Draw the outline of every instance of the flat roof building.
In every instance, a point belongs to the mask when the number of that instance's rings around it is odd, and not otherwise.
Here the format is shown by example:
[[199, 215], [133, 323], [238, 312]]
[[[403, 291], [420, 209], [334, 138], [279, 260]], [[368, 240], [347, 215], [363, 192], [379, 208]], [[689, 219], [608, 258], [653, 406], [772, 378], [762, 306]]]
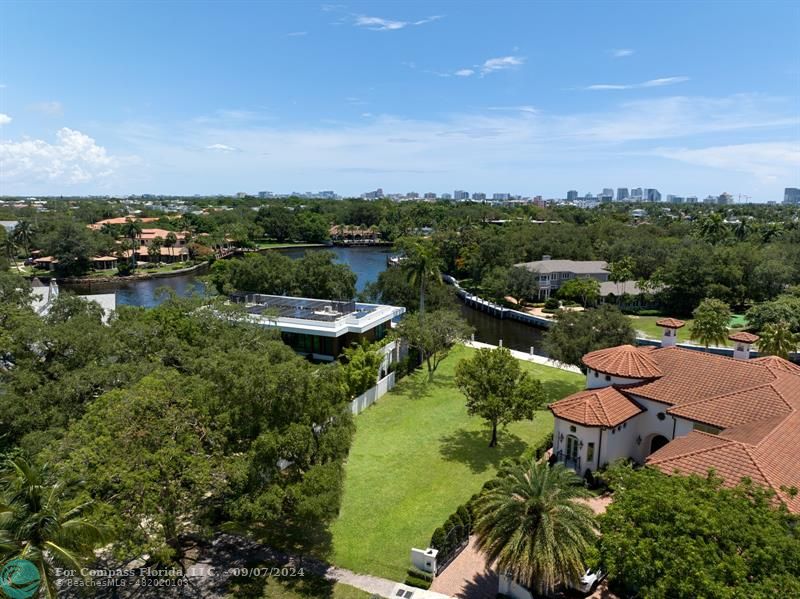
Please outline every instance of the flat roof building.
[[235, 293], [229, 297], [234, 303], [243, 304], [252, 321], [262, 326], [279, 329], [283, 340], [297, 352], [316, 361], [331, 361], [337, 358], [346, 347], [362, 341], [373, 342], [384, 338], [392, 326], [392, 321], [405, 314], [405, 307], [347, 301], [341, 301], [250, 293]]

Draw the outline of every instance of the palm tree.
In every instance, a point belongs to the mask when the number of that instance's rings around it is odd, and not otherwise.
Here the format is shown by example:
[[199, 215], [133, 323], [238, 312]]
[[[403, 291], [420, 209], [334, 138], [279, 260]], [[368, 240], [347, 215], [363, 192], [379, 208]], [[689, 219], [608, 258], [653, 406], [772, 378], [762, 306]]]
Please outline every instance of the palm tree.
[[16, 225], [13, 232], [13, 237], [15, 241], [25, 249], [27, 257], [30, 257], [30, 248], [34, 233], [34, 228], [31, 222], [26, 220], [21, 220]]
[[743, 216], [736, 224], [734, 228], [734, 234], [737, 240], [742, 241], [746, 239], [753, 232], [753, 228], [751, 220], [747, 217]]
[[163, 245], [169, 249], [170, 257], [172, 257], [172, 249], [177, 242], [177, 236], [175, 232], [171, 231], [166, 235], [166, 237]]
[[18, 271], [17, 262], [16, 258], [18, 251], [18, 246], [12, 237], [8, 236], [2, 241], [3, 250], [7, 257], [9, 261], [13, 263], [14, 269]]
[[402, 241], [400, 245], [405, 254], [405, 259], [402, 263], [407, 275], [409, 283], [413, 286], [419, 286], [419, 314], [424, 314], [425, 306], [425, 293], [427, 283], [431, 281], [441, 281], [440, 260], [435, 247], [432, 242], [426, 240]]
[[478, 548], [485, 552], [488, 561], [520, 583], [542, 594], [551, 593], [559, 582], [578, 580], [585, 570], [585, 560], [596, 538], [596, 525], [594, 516], [589, 506], [575, 500], [590, 496], [578, 476], [562, 464], [551, 466], [534, 461], [517, 466], [500, 478], [496, 486], [484, 492], [476, 501], [476, 522], [474, 527]]
[[7, 461], [2, 473], [2, 499], [0, 509], [0, 557], [24, 559], [31, 562], [37, 567], [42, 583], [41, 591], [47, 599], [53, 599], [57, 596], [54, 572], [56, 567], [80, 571], [85, 560], [94, 557], [93, 550], [103, 539], [102, 531], [84, 517], [84, 513], [93, 505], [89, 502], [68, 508], [65, 503], [65, 496], [69, 488], [61, 483], [52, 480], [46, 467], [39, 470], [22, 458], [18, 457]]
[[784, 231], [783, 226], [779, 223], [770, 222], [763, 225], [760, 232], [761, 238], [764, 243], [769, 243], [774, 240], [782, 236]]
[[713, 212], [700, 222], [700, 234], [703, 239], [714, 245], [724, 240], [729, 234], [728, 226], [721, 213]]
[[790, 353], [797, 351], [800, 344], [800, 334], [794, 334], [791, 330], [787, 322], [783, 321], [776, 323], [772, 323], [766, 324], [760, 334], [760, 338], [758, 342], [759, 352], [770, 355], [774, 355], [786, 359], [788, 359]]
[[123, 234], [131, 240], [133, 249], [131, 256], [131, 268], [135, 270], [138, 244], [137, 242], [143, 228], [140, 220], [128, 218], [122, 228]]

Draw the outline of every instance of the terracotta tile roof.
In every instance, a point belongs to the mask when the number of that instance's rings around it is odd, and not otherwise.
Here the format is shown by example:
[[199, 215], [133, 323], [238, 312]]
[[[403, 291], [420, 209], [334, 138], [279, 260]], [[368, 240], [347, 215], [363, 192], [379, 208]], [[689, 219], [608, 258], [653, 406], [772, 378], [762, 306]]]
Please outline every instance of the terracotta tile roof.
[[658, 348], [646, 355], [655, 362], [664, 375], [660, 378], [646, 382], [629, 391], [634, 395], [672, 405], [676, 405], [719, 396], [755, 387], [774, 381], [775, 375], [770, 369], [754, 360], [740, 360], [708, 353], [676, 347]]
[[752, 362], [766, 366], [770, 371], [776, 374], [783, 371], [793, 373], [800, 375], [800, 366], [786, 360], [777, 356], [764, 356], [766, 357], [757, 358], [750, 361]]
[[642, 379], [650, 379], [662, 376], [662, 371], [652, 357], [653, 352], [644, 352], [631, 345], [622, 345], [620, 346], [598, 350], [584, 355], [582, 361], [588, 367], [602, 373], [625, 378]]
[[672, 318], [664, 318], [656, 321], [656, 325], [662, 327], [677, 329], [682, 327], [686, 324], [684, 321]]
[[576, 393], [554, 403], [549, 406], [554, 415], [562, 419], [586, 426], [597, 427], [613, 427], [642, 412], [642, 408], [613, 387], [604, 387], [606, 388], [588, 390]]
[[708, 424], [721, 428], [727, 428], [759, 420], [787, 414], [793, 410], [791, 405], [773, 383], [762, 385], [688, 403], [682, 403], [669, 409], [668, 413], [673, 415]]
[[757, 342], [761, 338], [757, 335], [756, 335], [742, 331], [728, 335], [728, 339], [745, 343], [753, 343]]

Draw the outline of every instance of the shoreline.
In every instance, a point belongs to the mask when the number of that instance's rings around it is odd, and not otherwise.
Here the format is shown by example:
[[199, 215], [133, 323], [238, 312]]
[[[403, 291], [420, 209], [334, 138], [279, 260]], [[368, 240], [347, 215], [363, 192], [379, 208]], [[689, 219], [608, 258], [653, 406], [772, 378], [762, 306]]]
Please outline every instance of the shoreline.
[[201, 272], [208, 270], [210, 266], [209, 262], [205, 261], [189, 267], [166, 272], [148, 273], [138, 275], [119, 277], [114, 276], [110, 277], [89, 278], [81, 277], [47, 277], [43, 275], [39, 277], [28, 277], [32, 279], [35, 278], [54, 280], [60, 285], [89, 289], [94, 287], [113, 288], [121, 287], [131, 283], [155, 279], [166, 278]]

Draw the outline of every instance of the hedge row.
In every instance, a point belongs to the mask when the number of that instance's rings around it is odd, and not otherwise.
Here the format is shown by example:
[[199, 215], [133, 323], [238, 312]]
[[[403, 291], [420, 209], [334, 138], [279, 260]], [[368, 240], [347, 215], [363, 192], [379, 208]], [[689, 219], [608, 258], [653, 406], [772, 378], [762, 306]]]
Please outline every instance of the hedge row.
[[450, 515], [443, 525], [434, 530], [429, 546], [439, 551], [438, 558], [440, 561], [447, 557], [468, 538], [472, 531], [472, 522], [473, 520], [471, 512], [465, 505], [460, 505], [454, 513]]

